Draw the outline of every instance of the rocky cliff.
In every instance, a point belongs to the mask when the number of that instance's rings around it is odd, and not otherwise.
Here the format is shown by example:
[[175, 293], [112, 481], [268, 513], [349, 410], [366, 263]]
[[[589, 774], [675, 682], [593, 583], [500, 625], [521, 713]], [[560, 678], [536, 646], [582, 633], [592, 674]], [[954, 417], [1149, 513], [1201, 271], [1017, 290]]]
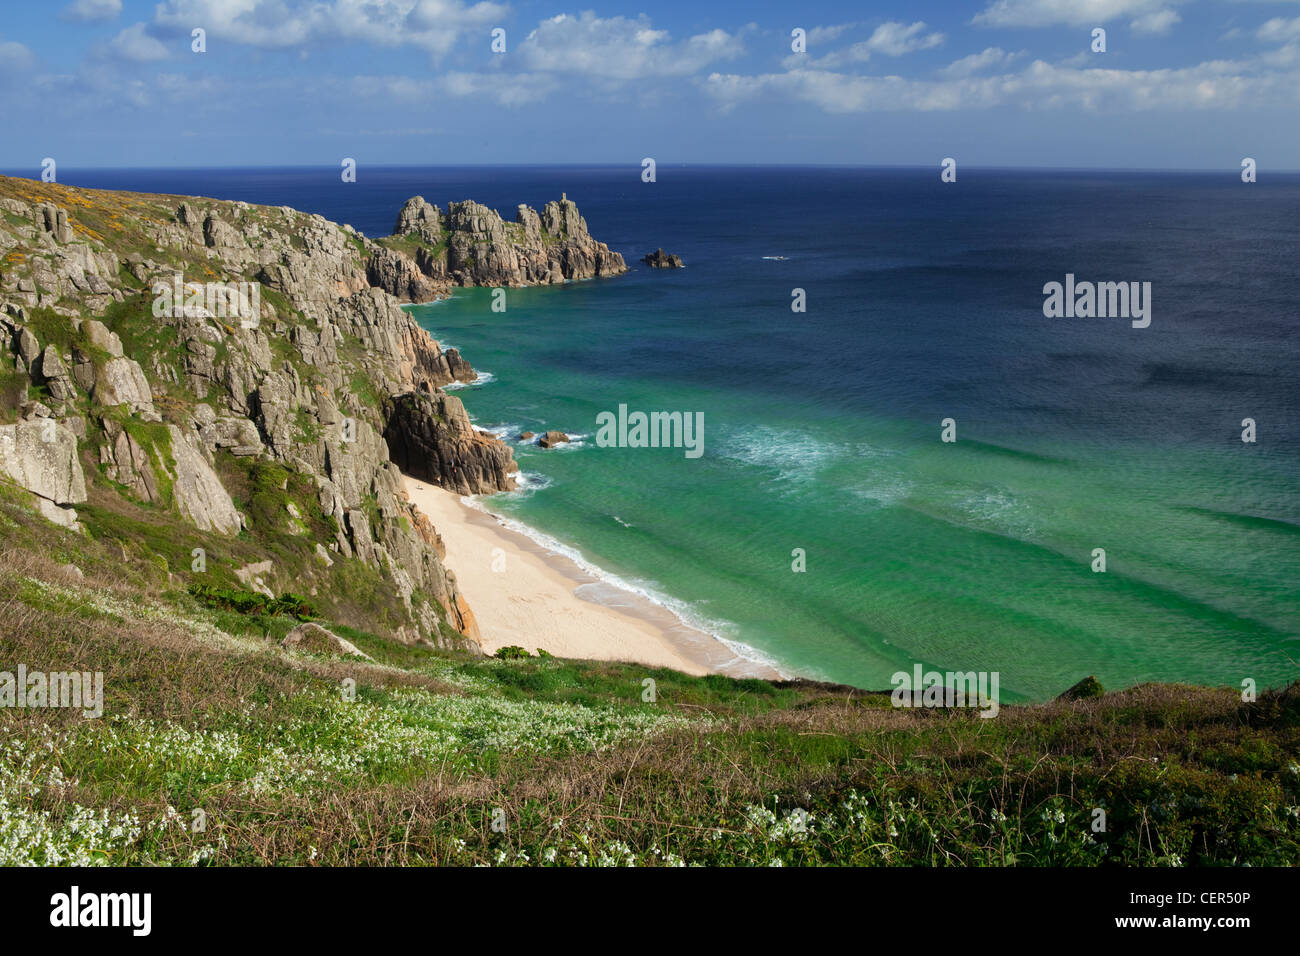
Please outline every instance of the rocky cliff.
[[472, 645], [476, 630], [436, 534], [405, 499], [401, 470], [464, 494], [513, 489], [515, 467], [509, 446], [473, 428], [460, 402], [440, 387], [477, 376], [454, 349], [443, 350], [398, 304], [443, 295], [451, 285], [548, 283], [626, 271], [623, 258], [592, 238], [572, 201], [550, 202], [540, 214], [521, 205], [515, 224], [472, 201], [451, 204], [446, 215], [417, 196], [402, 207], [394, 237], [375, 243], [351, 229], [295, 210], [188, 197], [93, 191], [0, 176], [0, 476], [28, 492], [42, 513], [72, 530], [117, 539], [126, 559], [156, 560], [143, 538], [202, 541], [206, 569], [166, 562], [167, 585], [193, 583], [205, 574], [271, 588], [302, 590], [332, 602], [364, 591], [380, 618], [391, 636], [449, 646]]
[[370, 258], [367, 270], [369, 281], [405, 301], [428, 301], [444, 293], [449, 286], [528, 286], [615, 275], [628, 271], [623, 257], [592, 237], [575, 203], [566, 197], [547, 203], [540, 213], [525, 204], [518, 205], [514, 222], [505, 222], [495, 210], [471, 200], [450, 203], [446, 213], [417, 195], [406, 202], [398, 215], [392, 235], [378, 241], [382, 250]]

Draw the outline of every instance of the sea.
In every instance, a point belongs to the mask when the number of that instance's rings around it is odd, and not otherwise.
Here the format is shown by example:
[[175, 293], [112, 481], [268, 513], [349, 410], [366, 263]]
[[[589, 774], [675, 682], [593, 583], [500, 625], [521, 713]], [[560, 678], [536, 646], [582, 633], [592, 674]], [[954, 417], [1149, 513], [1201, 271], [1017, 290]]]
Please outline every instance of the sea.
[[[328, 168], [60, 170], [68, 185], [209, 196], [306, 209], [378, 237], [389, 233], [402, 202], [417, 194], [438, 205], [473, 197], [512, 219], [518, 203], [539, 207], [563, 194], [577, 202], [592, 234], [623, 254], [632, 270], [623, 276], [526, 289], [467, 289], [411, 312], [445, 346], [456, 346], [481, 374], [479, 382], [456, 391], [477, 425], [513, 442], [522, 488], [479, 503], [610, 580], [640, 591], [744, 654], [793, 675], [886, 690], [897, 671], [998, 672], [1003, 700], [1047, 700], [1091, 674], [1110, 691], [1154, 680], [1261, 689], [1300, 677], [1300, 175], [1264, 174], [1244, 184], [1238, 172], [961, 169], [957, 182], [942, 182], [939, 168], [659, 166], [653, 183], [632, 166], [359, 168], [355, 184]], [[1045, 285], [1150, 282], [1149, 325], [1137, 328], [1129, 317], [1045, 316]], [[699, 457], [680, 447], [619, 447], [597, 441], [599, 415], [641, 411], [703, 415]], [[638, 259], [660, 247], [683, 258], [682, 270], [651, 270]], [[575, 440], [546, 451], [516, 435], [562, 429]]]

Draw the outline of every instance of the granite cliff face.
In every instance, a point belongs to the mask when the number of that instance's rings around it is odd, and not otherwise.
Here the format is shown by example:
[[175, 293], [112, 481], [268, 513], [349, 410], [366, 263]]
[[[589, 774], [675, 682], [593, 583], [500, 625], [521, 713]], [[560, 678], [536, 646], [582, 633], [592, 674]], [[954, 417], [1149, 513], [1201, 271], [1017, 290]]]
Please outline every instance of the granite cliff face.
[[575, 203], [565, 197], [547, 204], [540, 213], [526, 205], [518, 205], [514, 222], [505, 222], [495, 210], [471, 200], [450, 203], [446, 213], [417, 195], [406, 202], [398, 215], [392, 236], [379, 241], [382, 250], [371, 258], [366, 271], [371, 282], [405, 301], [427, 301], [445, 293], [450, 286], [521, 286], [559, 283], [571, 280], [617, 275], [627, 271], [623, 257], [592, 237]]
[[[0, 477], [25, 490], [44, 515], [84, 534], [118, 536], [124, 556], [145, 548], [113, 522], [126, 513], [204, 542], [215, 572], [267, 591], [290, 587], [323, 597], [361, 574], [368, 593], [391, 595], [382, 629], [400, 640], [472, 647], [477, 631], [436, 533], [406, 500], [401, 470], [464, 494], [512, 489], [515, 467], [510, 446], [473, 428], [462, 404], [441, 387], [478, 377], [454, 349], [443, 350], [398, 304], [435, 298], [454, 285], [521, 285], [616, 274], [626, 270], [623, 258], [589, 236], [585, 222], [567, 197], [536, 212], [522, 205], [513, 224], [472, 200], [451, 204], [446, 214], [416, 196], [400, 210], [395, 235], [378, 243], [321, 217], [288, 209], [187, 197], [94, 191], [0, 176]], [[168, 583], [196, 583], [193, 570], [171, 561], [165, 571]], [[83, 527], [74, 506], [85, 504], [95, 519]], [[250, 560], [251, 546], [265, 546], [265, 560]]]

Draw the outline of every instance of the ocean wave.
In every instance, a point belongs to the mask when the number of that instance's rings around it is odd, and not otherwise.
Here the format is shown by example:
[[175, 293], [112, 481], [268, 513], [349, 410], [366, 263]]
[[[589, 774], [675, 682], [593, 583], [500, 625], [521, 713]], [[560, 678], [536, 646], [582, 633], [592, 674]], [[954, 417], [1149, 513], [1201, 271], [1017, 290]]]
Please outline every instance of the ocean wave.
[[749, 466], [777, 470], [774, 481], [802, 484], [814, 481], [820, 472], [831, 465], [850, 458], [858, 460], [889, 457], [892, 453], [867, 443], [837, 442], [820, 439], [805, 430], [759, 425], [724, 435], [721, 444], [720, 456]]
[[869, 484], [860, 484], [849, 488], [850, 493], [859, 498], [872, 502], [882, 508], [886, 508], [908, 498], [914, 489], [912, 483], [902, 478], [874, 473]]
[[954, 506], [968, 520], [987, 529], [1021, 538], [1033, 538], [1037, 532], [1032, 520], [1032, 511], [1024, 502], [1006, 490], [989, 490], [958, 495], [954, 501]]
[[521, 427], [513, 424], [500, 424], [488, 426], [481, 426], [474, 423], [474, 428], [479, 431], [489, 434], [501, 440], [507, 440], [507, 436], [516, 436], [521, 432]]
[[[490, 515], [507, 529], [523, 535], [550, 552], [568, 559], [597, 581], [591, 584], [577, 586], [575, 594], [586, 587], [590, 590], [596, 583], [634, 594], [671, 612], [682, 624], [711, 636], [730, 650], [738, 662], [756, 664], [770, 668], [786, 679], [792, 676], [773, 659], [762, 652], [736, 639], [734, 633], [736, 626], [729, 622], [708, 617], [695, 606], [663, 593], [653, 581], [629, 580], [592, 564], [579, 550], [563, 543], [553, 537], [518, 520], [489, 510], [477, 497], [462, 497], [461, 501], [470, 507]], [[537, 476], [549, 483], [544, 476]], [[519, 478], [530, 473], [522, 473]]]
[[550, 477], [538, 472], [529, 472], [519, 471], [512, 474], [516, 481], [516, 489], [512, 492], [506, 492], [506, 494], [525, 495], [550, 487], [553, 482]]
[[488, 371], [478, 371], [478, 378], [470, 382], [454, 382], [442, 387], [444, 391], [453, 391], [463, 388], [480, 386], [489, 384], [495, 381], [495, 375]]

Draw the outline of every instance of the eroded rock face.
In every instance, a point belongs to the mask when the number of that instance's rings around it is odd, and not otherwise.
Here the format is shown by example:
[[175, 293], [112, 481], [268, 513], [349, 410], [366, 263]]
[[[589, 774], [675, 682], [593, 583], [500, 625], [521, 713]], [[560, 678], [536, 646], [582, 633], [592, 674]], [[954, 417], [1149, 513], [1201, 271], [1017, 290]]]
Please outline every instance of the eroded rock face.
[[50, 418], [39, 418], [0, 427], [0, 473], [37, 496], [40, 509], [47, 518], [67, 527], [76, 527], [77, 517], [72, 505], [86, 501], [87, 497], [84, 475], [77, 452], [77, 438], [71, 430]]
[[514, 489], [516, 468], [511, 448], [499, 440], [475, 431], [460, 400], [441, 392], [432, 393], [410, 392], [387, 402], [388, 418], [384, 433], [391, 459], [407, 474], [461, 494], [481, 494]]
[[368, 261], [366, 269], [367, 279], [372, 285], [382, 289], [402, 300], [417, 303], [433, 301], [441, 296], [446, 290], [446, 284], [435, 280], [421, 269], [415, 260], [393, 250], [381, 248]]
[[177, 425], [168, 425], [171, 441], [171, 448], [176, 470], [173, 480], [173, 492], [178, 509], [199, 529], [224, 534], [235, 534], [243, 527], [243, 521], [231, 498], [212, 467], [201, 452], [198, 437], [192, 433], [184, 433]]

